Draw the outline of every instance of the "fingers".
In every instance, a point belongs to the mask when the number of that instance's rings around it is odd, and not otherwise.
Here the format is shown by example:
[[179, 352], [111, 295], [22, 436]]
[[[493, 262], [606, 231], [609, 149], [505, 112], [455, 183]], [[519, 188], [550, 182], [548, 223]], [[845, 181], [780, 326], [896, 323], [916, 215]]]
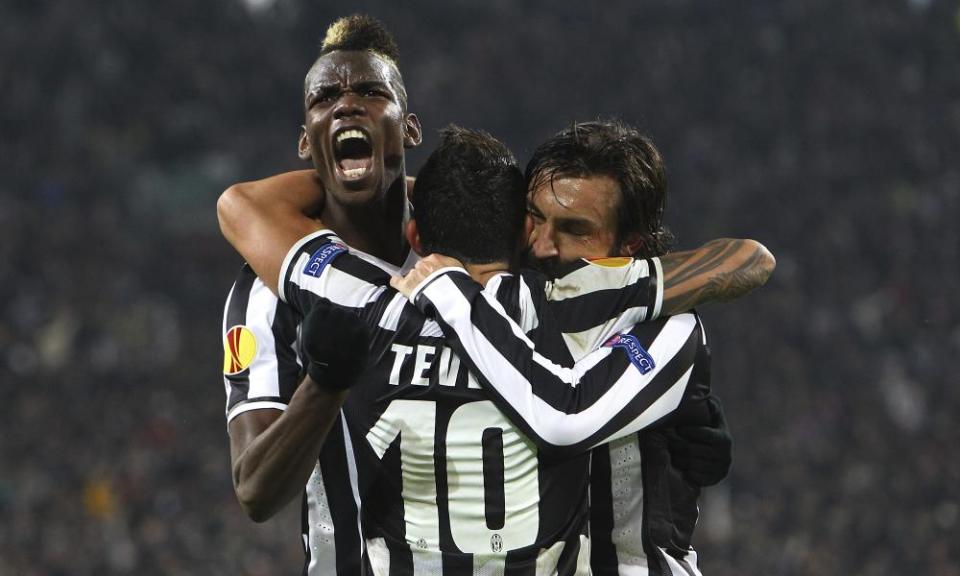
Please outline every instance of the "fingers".
[[396, 290], [401, 293], [406, 297], [409, 298], [412, 292], [412, 288], [408, 280], [409, 274], [406, 276], [392, 276], [390, 279], [390, 285]]
[[304, 347], [307, 354], [328, 354], [339, 349], [364, 351], [368, 348], [369, 333], [364, 323], [356, 314], [344, 309], [332, 305], [324, 301], [319, 301], [302, 321], [302, 335]]
[[390, 281], [391, 286], [408, 298], [414, 293], [415, 289], [433, 273], [443, 268], [454, 267], [463, 267], [461, 262], [454, 258], [437, 254], [432, 254], [417, 262], [414, 268], [406, 275], [402, 277], [392, 277]]
[[402, 277], [395, 276], [391, 278], [390, 283], [392, 287], [408, 298], [410, 298], [418, 285], [430, 275], [423, 272], [416, 267], [406, 275]]
[[462, 268], [463, 264], [458, 260], [454, 258], [435, 253], [421, 259], [416, 265], [415, 269], [428, 275], [440, 269], [448, 267], [458, 267]]
[[725, 454], [694, 447], [684, 450], [674, 450], [671, 445], [670, 455], [672, 460], [678, 468], [686, 468], [702, 466], [712, 466], [722, 464], [726, 466], [731, 461]]
[[324, 301], [319, 301], [302, 321], [301, 335], [304, 352], [307, 360], [306, 369], [312, 380], [322, 386], [327, 386], [340, 390], [348, 388], [357, 382], [367, 363], [370, 336], [366, 325], [360, 317], [351, 311], [334, 306]]
[[726, 472], [705, 471], [705, 472], [691, 470], [684, 472], [684, 475], [690, 483], [700, 487], [706, 487], [714, 485], [723, 480], [726, 476]]
[[731, 461], [715, 454], [697, 454], [685, 451], [675, 451], [671, 445], [671, 465], [679, 471], [692, 483], [700, 487], [716, 484], [725, 478], [729, 472]]
[[713, 424], [713, 427], [718, 429], [725, 430], [728, 428], [723, 407], [719, 399], [716, 395], [711, 394], [707, 401]]
[[464, 267], [462, 262], [455, 258], [435, 253], [420, 261], [427, 265], [432, 266], [434, 270], [445, 267], [457, 267], [462, 268]]
[[709, 444], [730, 444], [730, 438], [723, 429], [717, 427], [697, 426], [684, 426], [677, 428], [677, 435], [682, 439], [691, 442]]
[[677, 429], [677, 437], [670, 440], [670, 451], [692, 459], [718, 461], [732, 461], [732, 438], [722, 430], [705, 427], [684, 427]]
[[732, 439], [725, 428], [698, 426], [677, 427], [674, 432], [668, 436], [668, 446], [673, 466], [682, 472], [690, 482], [701, 487], [713, 485], [725, 478], [729, 471], [732, 461]]

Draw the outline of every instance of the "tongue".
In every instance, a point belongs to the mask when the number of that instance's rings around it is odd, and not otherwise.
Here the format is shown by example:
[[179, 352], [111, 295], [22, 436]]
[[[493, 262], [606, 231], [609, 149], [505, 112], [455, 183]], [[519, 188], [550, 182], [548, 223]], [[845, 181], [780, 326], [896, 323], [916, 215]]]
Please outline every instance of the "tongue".
[[339, 164], [341, 169], [345, 171], [357, 169], [359, 168], [368, 169], [372, 166], [372, 158], [367, 157], [365, 158], [347, 158], [340, 160]]

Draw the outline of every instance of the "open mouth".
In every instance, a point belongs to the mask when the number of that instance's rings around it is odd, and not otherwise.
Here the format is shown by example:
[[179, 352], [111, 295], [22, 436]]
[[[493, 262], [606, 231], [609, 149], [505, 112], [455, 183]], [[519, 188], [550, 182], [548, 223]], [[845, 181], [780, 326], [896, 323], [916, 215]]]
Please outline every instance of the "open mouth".
[[368, 135], [359, 129], [349, 128], [337, 133], [334, 138], [334, 153], [336, 164], [345, 178], [349, 180], [356, 180], [365, 176], [372, 170], [373, 162], [373, 149]]

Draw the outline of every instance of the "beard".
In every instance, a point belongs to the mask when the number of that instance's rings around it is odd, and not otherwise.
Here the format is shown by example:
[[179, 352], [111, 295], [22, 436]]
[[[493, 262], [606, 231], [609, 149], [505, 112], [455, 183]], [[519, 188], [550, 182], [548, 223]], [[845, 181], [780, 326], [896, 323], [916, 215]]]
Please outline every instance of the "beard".
[[522, 255], [521, 267], [531, 269], [541, 273], [549, 279], [555, 279], [564, 275], [570, 268], [572, 263], [567, 262], [563, 262], [557, 257], [541, 258], [537, 258], [529, 248]]

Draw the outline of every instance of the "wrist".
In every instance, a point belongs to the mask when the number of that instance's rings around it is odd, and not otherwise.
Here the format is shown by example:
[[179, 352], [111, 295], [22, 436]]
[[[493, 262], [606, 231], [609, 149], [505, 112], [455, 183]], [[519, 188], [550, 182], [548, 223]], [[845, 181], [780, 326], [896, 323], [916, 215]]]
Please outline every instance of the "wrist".
[[309, 378], [317, 388], [333, 393], [338, 393], [346, 391], [350, 389], [356, 379], [347, 377], [342, 374], [338, 374], [336, 370], [332, 370], [328, 363], [316, 361], [309, 361], [306, 371]]
[[456, 266], [444, 266], [433, 271], [414, 287], [408, 298], [411, 303], [416, 304], [418, 296], [431, 284], [441, 276], [453, 273], [461, 273], [468, 276], [470, 275], [464, 268]]

